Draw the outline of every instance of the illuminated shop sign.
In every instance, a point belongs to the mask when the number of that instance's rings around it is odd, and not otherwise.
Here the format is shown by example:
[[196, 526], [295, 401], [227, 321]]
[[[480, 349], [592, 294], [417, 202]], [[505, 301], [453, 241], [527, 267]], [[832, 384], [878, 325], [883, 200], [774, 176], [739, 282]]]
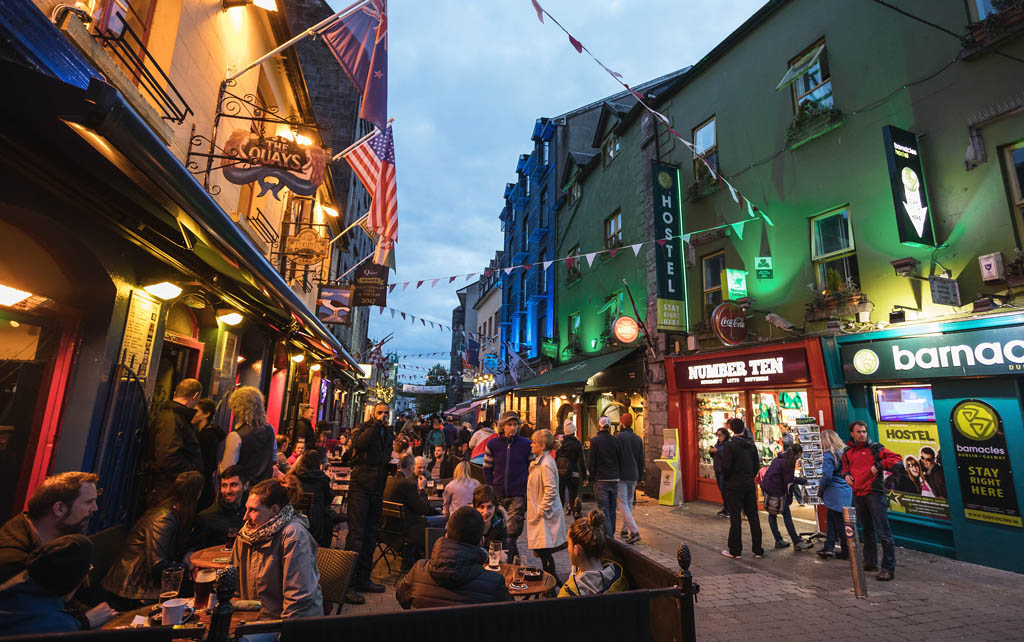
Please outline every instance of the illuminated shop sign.
[[891, 126], [883, 127], [883, 135], [896, 217], [897, 227], [900, 243], [909, 245], [934, 247], [936, 243], [923, 170], [917, 138], [914, 133]]
[[639, 325], [636, 320], [629, 316], [619, 316], [613, 325], [613, 334], [618, 341], [624, 344], [629, 344], [636, 340], [639, 335]]
[[328, 156], [322, 148], [315, 146], [302, 146], [292, 140], [279, 136], [265, 138], [250, 131], [239, 129], [233, 132], [224, 146], [227, 155], [237, 157], [239, 161], [226, 163], [222, 166], [223, 174], [228, 181], [241, 185], [255, 182], [259, 184], [258, 198], [270, 191], [276, 199], [280, 200], [279, 192], [284, 186], [300, 196], [312, 196], [323, 181]]
[[682, 215], [678, 168], [652, 161], [652, 171], [655, 239], [659, 242], [654, 246], [656, 260], [655, 267], [657, 278], [657, 306], [656, 325], [660, 331], [683, 331], [687, 330], [684, 288], [684, 263], [681, 252]]
[[1021, 325], [917, 337], [911, 337], [864, 343], [853, 343], [842, 346], [840, 351], [846, 380], [852, 382], [908, 378], [932, 378], [1008, 374], [1024, 374], [1024, 342]]
[[806, 383], [810, 382], [809, 371], [804, 348], [788, 348], [772, 352], [765, 352], [750, 356], [731, 358], [725, 356], [713, 359], [675, 362], [675, 375], [677, 388], [681, 390], [697, 390], [702, 389], [763, 387]]

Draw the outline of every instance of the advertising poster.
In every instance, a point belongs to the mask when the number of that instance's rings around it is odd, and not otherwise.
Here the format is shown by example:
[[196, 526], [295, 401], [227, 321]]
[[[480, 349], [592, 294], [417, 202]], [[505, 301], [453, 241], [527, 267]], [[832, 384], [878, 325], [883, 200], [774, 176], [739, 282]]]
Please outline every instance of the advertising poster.
[[889, 505], [889, 511], [946, 520], [950, 519], [946, 487], [936, 423], [880, 422], [878, 423], [879, 441], [886, 448], [900, 455], [903, 461], [903, 468], [885, 472], [884, 486]]
[[351, 322], [352, 286], [324, 286], [319, 289], [316, 305], [317, 316], [323, 323], [334, 323], [348, 326]]
[[950, 419], [956, 454], [956, 462], [966, 518], [974, 520], [1022, 528], [1022, 521], [1017, 500], [1003, 423], [999, 414], [989, 403], [975, 399], [965, 399], [954, 406]]

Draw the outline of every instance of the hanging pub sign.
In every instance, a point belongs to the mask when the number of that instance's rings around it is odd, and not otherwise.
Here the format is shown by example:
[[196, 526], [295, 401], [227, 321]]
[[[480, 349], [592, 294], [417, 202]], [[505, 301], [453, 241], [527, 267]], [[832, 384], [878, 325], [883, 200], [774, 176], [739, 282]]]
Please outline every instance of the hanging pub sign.
[[304, 228], [295, 234], [285, 238], [285, 253], [291, 261], [297, 265], [309, 266], [321, 263], [326, 256], [329, 246], [329, 240], [321, 236], [314, 228]]
[[387, 305], [387, 297], [389, 270], [388, 265], [379, 265], [372, 263], [365, 263], [355, 268], [353, 275], [353, 284], [354, 288], [352, 299], [352, 306], [378, 306], [383, 307]]
[[745, 311], [737, 304], [727, 301], [717, 305], [712, 314], [712, 325], [716, 334], [724, 345], [733, 346], [743, 343], [747, 339], [748, 331]]
[[497, 354], [493, 353], [488, 353], [482, 356], [482, 368], [485, 373], [494, 374], [499, 372], [499, 359]]
[[327, 158], [326, 152], [319, 146], [301, 146], [293, 140], [279, 136], [266, 138], [246, 130], [236, 129], [229, 137], [224, 147], [227, 156], [238, 156], [238, 161], [226, 163], [222, 168], [225, 178], [230, 182], [241, 185], [256, 182], [260, 188], [257, 196], [262, 196], [269, 190], [276, 199], [280, 200], [280, 191], [284, 186], [300, 196], [313, 196], [323, 180]]
[[749, 385], [760, 387], [779, 385], [804, 384], [810, 382], [810, 377], [805, 350], [801, 348], [788, 348], [749, 356], [731, 356], [725, 355], [714, 358], [695, 360], [678, 361], [675, 365], [675, 376], [677, 388], [681, 390], [701, 390], [743, 387]]
[[657, 289], [657, 329], [664, 331], [687, 331], [686, 319], [683, 265], [681, 250], [682, 216], [678, 168], [652, 160], [653, 207], [655, 238], [657, 242], [654, 247], [656, 259]]
[[729, 300], [736, 300], [748, 296], [747, 283], [747, 273], [745, 270], [731, 269], [723, 269], [720, 276], [723, 287], [723, 298]]
[[1002, 419], [994, 407], [983, 401], [976, 399], [965, 399], [956, 404], [952, 410], [950, 420], [965, 516], [968, 519], [1022, 528], [1022, 521], [1017, 500], [1009, 453]]
[[323, 323], [333, 323], [343, 325], [351, 325], [352, 286], [320, 286], [316, 303], [317, 316]]
[[626, 344], [630, 344], [638, 338], [640, 330], [638, 322], [633, 318], [624, 314], [618, 318], [614, 323], [612, 329], [614, 337], [621, 343]]
[[935, 247], [935, 237], [917, 136], [913, 133], [890, 125], [883, 128], [883, 135], [896, 217], [898, 235], [900, 243], [913, 246]]

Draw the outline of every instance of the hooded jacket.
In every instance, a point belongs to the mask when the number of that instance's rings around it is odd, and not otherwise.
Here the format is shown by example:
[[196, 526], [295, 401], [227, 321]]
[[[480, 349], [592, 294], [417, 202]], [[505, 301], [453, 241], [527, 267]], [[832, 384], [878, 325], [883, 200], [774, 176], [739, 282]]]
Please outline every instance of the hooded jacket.
[[82, 624], [78, 619], [64, 611], [65, 605], [62, 596], [55, 595], [32, 579], [28, 578], [23, 581], [13, 583], [0, 590], [0, 630], [5, 635], [54, 633], [82, 630]]
[[[884, 493], [882, 470], [889, 470], [898, 465], [902, 464], [902, 458], [897, 454], [885, 448], [880, 444], [869, 440], [862, 444], [850, 441], [842, 456], [842, 466], [844, 475], [852, 476], [854, 482], [852, 486], [855, 496], [865, 496], [875, 492]], [[876, 466], [876, 473], [872, 474], [870, 468]]]
[[0, 529], [0, 584], [2, 584], [25, 569], [27, 559], [32, 552], [42, 544], [26, 513], [21, 513], [7, 521]]
[[496, 437], [486, 442], [483, 469], [485, 483], [493, 487], [499, 497], [508, 497], [525, 496], [531, 456], [531, 441], [525, 438], [517, 435], [510, 439], [503, 436]]
[[291, 469], [291, 473], [299, 480], [302, 492], [312, 494], [312, 503], [308, 517], [310, 531], [319, 546], [329, 547], [332, 539], [334, 521], [332, 512], [330, 508], [334, 495], [331, 489], [331, 482], [327, 475], [318, 468], [310, 469], [303, 466], [301, 462]]
[[623, 455], [621, 445], [607, 430], [601, 430], [589, 441], [589, 461], [588, 466], [590, 478], [593, 482], [602, 481], [619, 481], [621, 472]]
[[645, 464], [644, 444], [642, 438], [635, 434], [631, 427], [622, 427], [614, 437], [619, 444], [621, 451], [621, 458], [620, 481], [637, 481], [644, 478]]
[[760, 485], [764, 494], [779, 497], [785, 497], [787, 505], [791, 500], [793, 493], [792, 484], [806, 484], [806, 479], [795, 476], [795, 468], [787, 470], [786, 465], [786, 452], [781, 452], [770, 464], [761, 481]]
[[483, 567], [488, 558], [483, 548], [442, 537], [435, 544], [429, 560], [419, 560], [409, 572], [398, 581], [395, 592], [396, 599], [403, 609], [415, 609], [508, 601], [512, 600], [503, 577], [499, 572], [487, 570]]
[[628, 583], [625, 578], [622, 566], [617, 562], [610, 560], [603, 560], [603, 567], [601, 571], [587, 571], [581, 572], [575, 569], [558, 592], [558, 597], [571, 597], [602, 594], [608, 592], [618, 592], [628, 590]]
[[757, 449], [753, 441], [745, 435], [734, 435], [719, 448], [719, 457], [722, 473], [725, 477], [727, 490], [736, 491], [753, 491], [755, 476], [759, 468], [759, 459]]

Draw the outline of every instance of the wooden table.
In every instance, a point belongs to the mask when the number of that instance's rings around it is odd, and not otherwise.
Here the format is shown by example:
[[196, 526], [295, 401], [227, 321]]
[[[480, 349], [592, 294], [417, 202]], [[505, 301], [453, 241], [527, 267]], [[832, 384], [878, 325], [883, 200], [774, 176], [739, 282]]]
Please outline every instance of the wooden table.
[[[135, 616], [147, 617], [154, 607], [150, 605], [133, 610], [119, 613], [117, 617], [103, 625], [100, 629], [107, 630], [125, 628], [129, 628]], [[259, 611], [233, 611], [229, 630], [233, 633], [237, 625], [254, 622], [259, 619]], [[183, 625], [187, 627], [201, 625], [201, 629], [195, 629], [204, 633], [197, 636], [198, 640], [206, 637], [205, 632], [209, 625], [210, 615], [208, 610], [202, 610]], [[185, 633], [182, 637], [193, 637]], [[188, 597], [188, 601], [191, 605], [192, 600]]]
[[[223, 569], [230, 566], [231, 551], [226, 549], [221, 545], [217, 545], [195, 551], [190, 557], [190, 563], [193, 568], [218, 569]], [[224, 559], [228, 561], [215, 561]]]
[[[509, 592], [513, 599], [520, 597], [525, 600], [531, 598], [538, 599], [550, 592], [555, 588], [556, 584], [555, 578], [548, 573], [542, 571], [543, 574], [541, 579], [525, 581], [527, 589], [515, 589], [508, 587]], [[507, 586], [513, 581], [515, 566], [511, 564], [501, 563], [500, 573], [504, 576]]]

